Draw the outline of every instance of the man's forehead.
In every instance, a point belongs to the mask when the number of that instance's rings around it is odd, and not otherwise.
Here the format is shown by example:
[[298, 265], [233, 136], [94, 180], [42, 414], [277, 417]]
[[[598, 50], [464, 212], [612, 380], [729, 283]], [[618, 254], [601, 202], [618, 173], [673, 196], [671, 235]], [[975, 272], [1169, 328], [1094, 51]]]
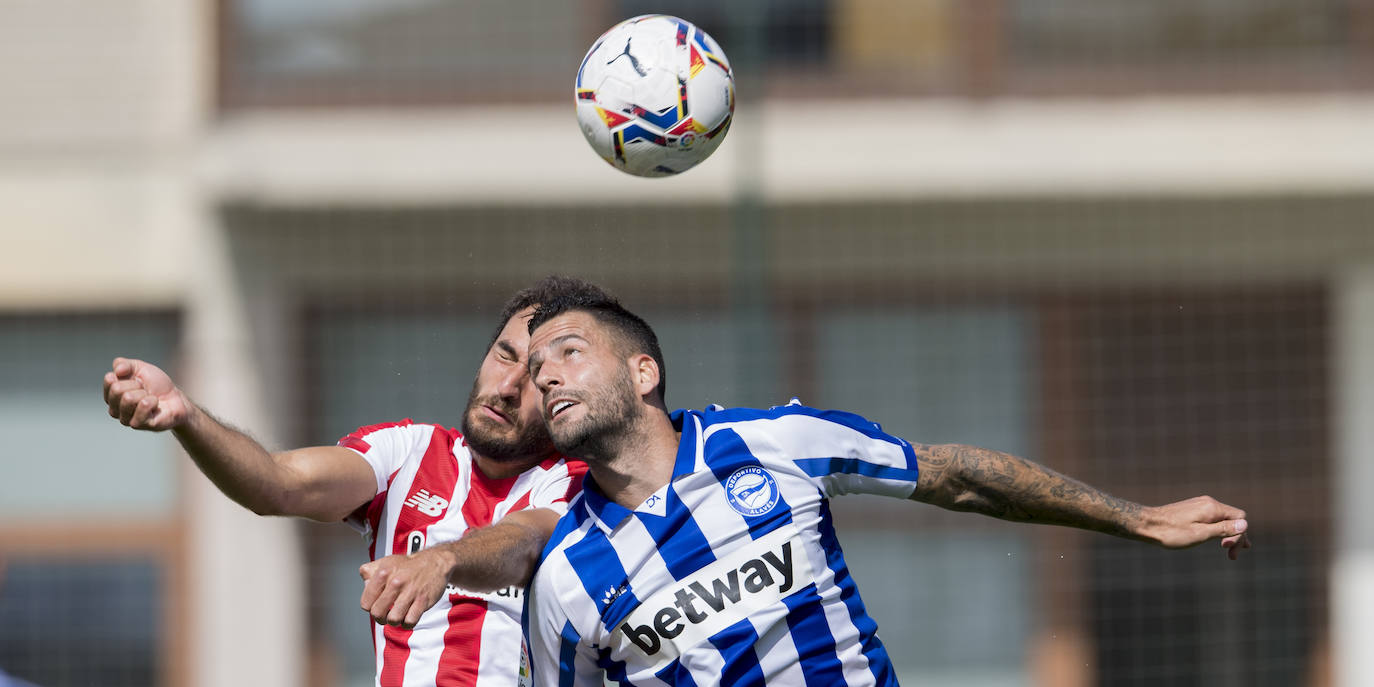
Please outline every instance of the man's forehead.
[[570, 311], [558, 315], [541, 324], [532, 334], [531, 346], [546, 343], [556, 338], [561, 338], [571, 335], [586, 338], [595, 335], [595, 328], [591, 326], [595, 323], [595, 319], [588, 313], [581, 311]]
[[504, 351], [518, 358], [524, 357], [529, 344], [528, 321], [534, 310], [530, 308], [511, 316], [493, 342], [491, 348]]

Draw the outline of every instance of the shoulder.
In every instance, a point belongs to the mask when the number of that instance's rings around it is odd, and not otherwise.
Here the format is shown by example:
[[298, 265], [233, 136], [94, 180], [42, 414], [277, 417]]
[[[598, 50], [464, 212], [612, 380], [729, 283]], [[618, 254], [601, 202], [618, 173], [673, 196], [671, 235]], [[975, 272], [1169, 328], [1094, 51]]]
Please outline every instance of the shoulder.
[[717, 406], [701, 411], [687, 411], [701, 419], [703, 429], [709, 433], [713, 428], [730, 425], [750, 424], [760, 428], [775, 426], [781, 429], [790, 425], [803, 424], [829, 424], [866, 433], [883, 432], [880, 425], [860, 415], [842, 410], [822, 409], [804, 405], [794, 398], [787, 404], [764, 409], [750, 408], [722, 408]]
[[374, 444], [380, 441], [395, 441], [408, 436], [429, 435], [437, 426], [421, 423], [416, 423], [408, 417], [398, 421], [385, 422], [361, 426], [338, 440], [337, 445], [356, 450], [362, 453], [368, 453]]
[[446, 460], [451, 459], [464, 463], [471, 462], [471, 454], [460, 431], [431, 423], [416, 422], [408, 418], [403, 420], [364, 426], [339, 440], [338, 445], [355, 451], [371, 461], [380, 461], [394, 468], [405, 462], [432, 459]]

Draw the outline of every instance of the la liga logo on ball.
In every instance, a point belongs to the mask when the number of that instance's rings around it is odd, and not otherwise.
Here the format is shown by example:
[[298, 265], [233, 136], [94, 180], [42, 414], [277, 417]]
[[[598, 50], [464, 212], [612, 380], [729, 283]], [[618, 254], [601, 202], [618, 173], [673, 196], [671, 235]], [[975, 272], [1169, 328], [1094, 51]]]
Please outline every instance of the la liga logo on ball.
[[765, 469], [758, 466], [747, 466], [735, 470], [726, 480], [725, 485], [727, 500], [733, 509], [745, 516], [759, 516], [769, 512], [778, 504], [780, 494], [775, 478]]
[[666, 15], [643, 15], [620, 22], [597, 39], [582, 61], [575, 83], [575, 106], [580, 129], [595, 152], [615, 168], [633, 175], [647, 177], [671, 176], [689, 169], [711, 155], [727, 134], [734, 111], [734, 81], [729, 62], [719, 45], [701, 29], [682, 19]]

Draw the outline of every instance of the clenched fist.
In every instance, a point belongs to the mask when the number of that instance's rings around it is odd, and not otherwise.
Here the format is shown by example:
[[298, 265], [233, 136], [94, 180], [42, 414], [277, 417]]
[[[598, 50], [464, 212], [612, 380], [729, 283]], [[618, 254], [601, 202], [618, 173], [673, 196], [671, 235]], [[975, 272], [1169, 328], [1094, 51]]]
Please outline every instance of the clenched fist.
[[164, 371], [152, 364], [137, 359], [115, 358], [112, 364], [112, 370], [104, 375], [104, 397], [110, 415], [125, 425], [139, 430], [162, 431], [172, 429], [186, 422], [192, 407], [181, 391]]
[[455, 564], [451, 553], [441, 547], [422, 550], [414, 554], [400, 554], [388, 556], [362, 565], [359, 572], [364, 582], [364, 590], [360, 600], [361, 608], [369, 613], [377, 623], [411, 629], [419, 622], [420, 616], [442, 598], [447, 587], [449, 575]]

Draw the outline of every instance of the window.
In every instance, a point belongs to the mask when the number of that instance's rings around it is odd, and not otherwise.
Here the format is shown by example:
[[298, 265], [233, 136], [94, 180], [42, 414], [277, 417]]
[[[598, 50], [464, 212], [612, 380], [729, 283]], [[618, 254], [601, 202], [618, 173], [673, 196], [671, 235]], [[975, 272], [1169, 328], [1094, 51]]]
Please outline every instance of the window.
[[179, 464], [166, 439], [127, 429], [108, 416], [99, 395], [101, 380], [116, 355], [144, 358], [174, 371], [177, 319], [169, 314], [136, 312], [115, 314], [0, 315], [0, 434], [5, 435], [5, 478], [0, 485], [0, 611], [0, 669], [45, 687], [99, 684], [118, 686], [168, 685], [178, 683], [180, 599], [176, 579], [181, 570], [178, 489]]

